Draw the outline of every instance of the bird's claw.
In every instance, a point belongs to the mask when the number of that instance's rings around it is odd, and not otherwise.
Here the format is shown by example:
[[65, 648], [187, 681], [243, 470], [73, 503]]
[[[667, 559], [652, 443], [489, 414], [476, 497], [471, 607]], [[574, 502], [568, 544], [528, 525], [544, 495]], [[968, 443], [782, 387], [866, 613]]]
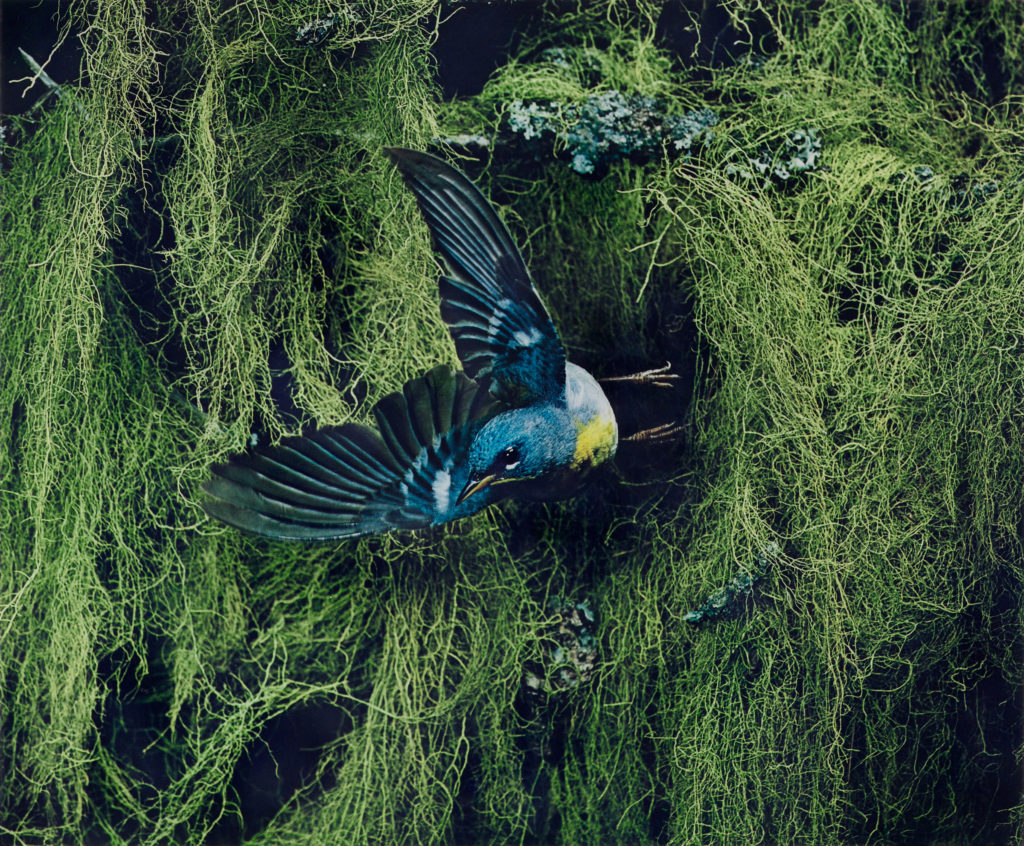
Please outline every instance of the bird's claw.
[[657, 387], [667, 388], [672, 387], [674, 382], [680, 379], [680, 375], [671, 371], [671, 362], [667, 362], [664, 366], [624, 376], [606, 377], [598, 380], [602, 382], [626, 382], [638, 384], [647, 384]]
[[660, 442], [671, 439], [685, 428], [677, 422], [673, 421], [661, 425], [640, 431], [622, 439], [625, 442]]

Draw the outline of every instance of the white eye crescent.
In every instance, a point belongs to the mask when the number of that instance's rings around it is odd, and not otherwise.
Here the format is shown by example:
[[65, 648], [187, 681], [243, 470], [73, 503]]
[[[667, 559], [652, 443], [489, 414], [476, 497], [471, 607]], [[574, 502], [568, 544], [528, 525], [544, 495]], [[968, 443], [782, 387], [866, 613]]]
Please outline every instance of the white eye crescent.
[[509, 470], [514, 469], [520, 462], [520, 456], [519, 449], [515, 446], [506, 448], [502, 453], [501, 458], [504, 464], [504, 469]]

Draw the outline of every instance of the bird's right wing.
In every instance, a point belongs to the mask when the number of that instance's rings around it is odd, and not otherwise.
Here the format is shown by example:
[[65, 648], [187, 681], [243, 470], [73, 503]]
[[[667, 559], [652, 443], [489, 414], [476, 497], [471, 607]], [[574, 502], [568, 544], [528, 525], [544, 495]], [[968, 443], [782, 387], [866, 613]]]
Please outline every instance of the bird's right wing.
[[494, 400], [474, 381], [445, 365], [407, 383], [402, 391], [386, 396], [373, 409], [379, 429], [350, 423], [287, 439], [276, 446], [233, 457], [228, 463], [213, 466], [213, 477], [202, 486], [209, 497], [202, 505], [209, 515], [247, 532], [271, 538], [312, 541], [347, 538], [399, 529], [416, 529], [469, 515], [488, 504], [486, 496], [456, 505], [456, 499], [467, 479], [466, 453], [476, 428], [496, 410]]
[[493, 394], [509, 405], [522, 405], [559, 396], [565, 385], [565, 352], [547, 310], [532, 283], [521, 253], [488, 200], [464, 174], [432, 155], [402, 148], [386, 149], [416, 198], [439, 253], [443, 255], [451, 272], [440, 281], [441, 312], [455, 342], [457, 353], [468, 375], [487, 384]]

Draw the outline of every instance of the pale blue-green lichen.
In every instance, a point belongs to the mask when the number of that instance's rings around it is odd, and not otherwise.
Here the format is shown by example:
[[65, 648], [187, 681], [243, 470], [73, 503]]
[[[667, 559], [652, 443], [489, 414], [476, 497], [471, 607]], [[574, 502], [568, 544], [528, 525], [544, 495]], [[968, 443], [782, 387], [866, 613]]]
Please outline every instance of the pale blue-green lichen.
[[589, 599], [574, 602], [551, 596], [547, 605], [554, 617], [551, 630], [543, 642], [543, 654], [540, 662], [529, 665], [524, 672], [524, 692], [528, 695], [538, 692], [554, 693], [572, 689], [589, 680], [593, 672], [598, 653], [596, 635], [596, 618]]
[[708, 109], [693, 110], [682, 115], [666, 114], [653, 98], [636, 95], [627, 96], [615, 89], [589, 96], [582, 105], [513, 101], [508, 108], [507, 125], [510, 132], [534, 147], [543, 143], [564, 148], [573, 170], [582, 175], [595, 174], [619, 159], [641, 156], [648, 157], [660, 154], [663, 148], [686, 157], [699, 142], [709, 142], [713, 136], [710, 128], [718, 123], [718, 116]]
[[749, 180], [760, 178], [767, 182], [784, 183], [796, 176], [817, 170], [820, 166], [820, 158], [823, 141], [820, 131], [815, 128], [793, 130], [774, 143], [764, 145], [753, 155], [741, 155], [740, 161], [727, 163], [725, 170], [727, 175]]
[[690, 623], [697, 624], [706, 620], [735, 618], [741, 614], [747, 606], [747, 601], [752, 597], [754, 587], [766, 574], [770, 568], [773, 560], [779, 554], [779, 547], [773, 541], [758, 555], [755, 565], [748, 571], [743, 571], [737, 574], [727, 586], [709, 595], [699, 608], [686, 612], [683, 616], [683, 620]]

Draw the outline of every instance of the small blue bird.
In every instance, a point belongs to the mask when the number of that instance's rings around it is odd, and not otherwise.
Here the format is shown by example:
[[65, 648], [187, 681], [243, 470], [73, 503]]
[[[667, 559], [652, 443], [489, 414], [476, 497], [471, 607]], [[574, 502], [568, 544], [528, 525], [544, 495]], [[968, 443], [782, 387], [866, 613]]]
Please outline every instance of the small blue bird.
[[[313, 541], [347, 538], [399, 529], [417, 529], [466, 517], [503, 498], [559, 499], [575, 492], [591, 470], [613, 457], [620, 442], [616, 418], [601, 386], [586, 370], [566, 360], [564, 348], [510, 234], [485, 197], [464, 175], [431, 154], [391, 147], [387, 150], [414, 195], [448, 269], [440, 281], [441, 314], [453, 337], [464, 372], [440, 365], [382, 400], [372, 409], [378, 427], [352, 423], [320, 429], [212, 467], [213, 477], [202, 486], [210, 498], [203, 504], [207, 514], [245, 531], [272, 538]], [[617, 379], [666, 386], [676, 377], [667, 366]], [[679, 428], [666, 424], [625, 439], [649, 440], [672, 436]]]

